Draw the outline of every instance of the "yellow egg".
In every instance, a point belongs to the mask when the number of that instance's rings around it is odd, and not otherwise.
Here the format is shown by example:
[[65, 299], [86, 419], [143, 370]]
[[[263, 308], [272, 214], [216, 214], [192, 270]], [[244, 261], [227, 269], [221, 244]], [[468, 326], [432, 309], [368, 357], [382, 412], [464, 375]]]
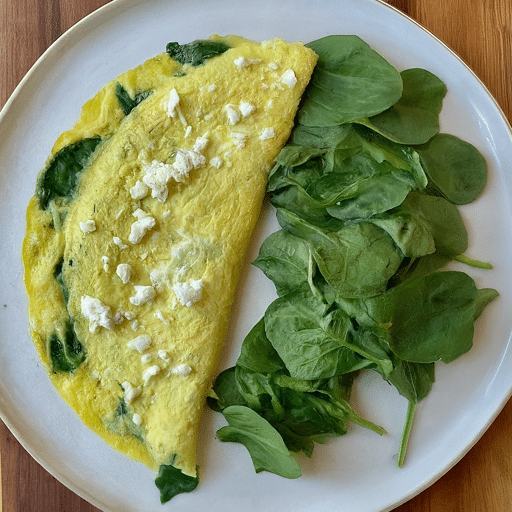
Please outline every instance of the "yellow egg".
[[[115, 449], [157, 470], [160, 465], [171, 463], [187, 475], [196, 476], [196, 448], [200, 415], [213, 378], [226, 331], [243, 257], [262, 204], [268, 173], [279, 151], [289, 137], [297, 107], [316, 63], [316, 55], [300, 43], [290, 44], [278, 39], [258, 44], [236, 36], [211, 38], [231, 48], [198, 66], [182, 65], [163, 53], [119, 77], [86, 103], [74, 128], [62, 134], [56, 142], [47, 164], [66, 146], [93, 137], [102, 137], [81, 176], [75, 198], [49, 200], [43, 209], [40, 194], [29, 203], [23, 256], [33, 338], [40, 356], [57, 390], [85, 423]], [[67, 345], [72, 357], [78, 357], [77, 367], [65, 372], [52, 361], [52, 353]], [[126, 116], [118, 100], [119, 85], [132, 98], [145, 91], [147, 96]]]

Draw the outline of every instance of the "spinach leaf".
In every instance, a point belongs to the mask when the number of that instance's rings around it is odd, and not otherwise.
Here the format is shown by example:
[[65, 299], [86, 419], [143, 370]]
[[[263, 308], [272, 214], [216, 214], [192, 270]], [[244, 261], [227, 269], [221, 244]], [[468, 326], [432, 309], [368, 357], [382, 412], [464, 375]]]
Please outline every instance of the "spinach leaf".
[[116, 96], [125, 115], [128, 115], [136, 106], [150, 95], [152, 91], [145, 91], [141, 93], [135, 95], [134, 99], [131, 98], [129, 94], [126, 90], [120, 83], [116, 83], [115, 92]]
[[47, 343], [48, 354], [52, 364], [52, 370], [54, 373], [63, 372], [70, 373], [75, 371], [85, 358], [85, 353], [82, 345], [76, 335], [71, 320], [64, 326], [64, 332], [57, 332], [50, 336]]
[[257, 473], [264, 470], [291, 479], [298, 478], [302, 473], [300, 467], [287, 448], [281, 436], [274, 427], [257, 413], [248, 407], [234, 405], [223, 410], [223, 414], [227, 420], [229, 425], [217, 431], [217, 437], [222, 441], [238, 442], [244, 445], [248, 450]]
[[424, 399], [429, 393], [435, 380], [435, 367], [434, 363], [416, 363], [405, 361], [399, 361], [387, 380], [396, 387], [399, 393], [410, 401], [416, 403]]
[[452, 135], [440, 133], [435, 136], [425, 144], [414, 147], [420, 156], [421, 161], [429, 180], [429, 188], [441, 195], [451, 202], [458, 205], [467, 204], [475, 200], [482, 191], [485, 185], [487, 176], [487, 167], [485, 159], [474, 146]]
[[171, 464], [166, 465], [164, 464], [160, 465], [158, 475], [155, 480], [155, 484], [160, 491], [160, 500], [163, 505], [178, 494], [191, 492], [198, 486], [198, 477], [194, 477], [189, 475], [184, 474], [181, 470], [175, 467]]
[[402, 80], [399, 73], [380, 55], [365, 42], [356, 36], [332, 36], [325, 37], [307, 44], [320, 57], [306, 92], [303, 104], [298, 113], [298, 123], [308, 126], [326, 126], [343, 124], [364, 117], [369, 117], [384, 111], [398, 101], [402, 93]]
[[213, 387], [214, 396], [207, 396], [207, 402], [209, 407], [216, 412], [220, 412], [225, 408], [231, 405], [248, 405], [240, 393], [236, 384], [235, 367], [230, 367], [219, 374], [215, 380]]
[[223, 42], [210, 40], [198, 40], [182, 45], [176, 42], [169, 42], [166, 47], [166, 51], [170, 57], [183, 65], [188, 64], [195, 66], [202, 65], [208, 59], [226, 52], [230, 47]]
[[71, 201], [74, 197], [81, 173], [89, 162], [97, 147], [102, 141], [102, 137], [93, 137], [84, 139], [75, 143], [66, 146], [56, 153], [48, 165], [39, 178], [36, 192], [42, 209], [47, 209], [51, 201], [62, 200]]
[[253, 263], [256, 267], [260, 268], [268, 278], [272, 280], [276, 287], [278, 295], [281, 296], [297, 288], [307, 281], [310, 273], [311, 253], [309, 244], [305, 241], [284, 230], [279, 230], [267, 238], [262, 245], [258, 256]]
[[403, 83], [403, 92], [399, 101], [385, 111], [370, 118], [364, 118], [354, 121], [368, 127], [394, 142], [411, 145], [427, 143], [439, 130], [439, 115], [442, 105], [442, 101], [447, 91], [445, 84], [435, 75], [424, 69], [414, 68], [400, 72]]
[[362, 223], [349, 225], [336, 232], [327, 232], [301, 219], [294, 214], [283, 209], [278, 209], [277, 216], [279, 223], [293, 234], [302, 238], [310, 243], [314, 258], [322, 275], [330, 286], [342, 297], [363, 297], [372, 296], [382, 292], [386, 289], [388, 280], [393, 276], [399, 267], [403, 257], [396, 248], [390, 236], [379, 228], [368, 223]]

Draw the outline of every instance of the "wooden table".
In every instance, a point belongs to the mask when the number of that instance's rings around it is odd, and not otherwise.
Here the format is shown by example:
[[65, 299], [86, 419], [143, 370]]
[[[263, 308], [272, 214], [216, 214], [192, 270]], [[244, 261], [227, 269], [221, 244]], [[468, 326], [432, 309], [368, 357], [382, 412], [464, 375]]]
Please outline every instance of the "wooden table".
[[[388, 0], [388, 3], [400, 9], [431, 31], [454, 50], [476, 73], [498, 101], [508, 119], [512, 122], [512, 0]], [[402, 506], [396, 508], [394, 512], [512, 512], [512, 401], [510, 401], [480, 441], [454, 468], [428, 489]], [[0, 108], [4, 104], [18, 83], [36, 60], [57, 37], [86, 15], [108, 2], [104, 0], [0, 0]], [[97, 512], [97, 509], [77, 496], [52, 477], [27, 454], [4, 425], [0, 421], [0, 445], [2, 482], [0, 496], [3, 501], [3, 512]]]

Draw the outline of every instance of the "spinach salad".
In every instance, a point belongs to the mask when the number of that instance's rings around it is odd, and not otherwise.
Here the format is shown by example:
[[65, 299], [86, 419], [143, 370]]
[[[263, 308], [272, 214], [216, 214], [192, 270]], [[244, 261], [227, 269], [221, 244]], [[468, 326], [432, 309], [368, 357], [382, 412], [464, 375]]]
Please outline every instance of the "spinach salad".
[[308, 44], [320, 57], [299, 110], [290, 139], [280, 153], [271, 172], [267, 189], [281, 229], [265, 239], [255, 263], [275, 285], [278, 297], [244, 339], [237, 363], [217, 376], [209, 406], [222, 413], [229, 424], [216, 432], [219, 440], [243, 443], [250, 453], [256, 472], [264, 470], [289, 478], [299, 477], [302, 471], [291, 451], [312, 455], [314, 444], [346, 433], [349, 420], [383, 435], [385, 429], [359, 416], [350, 404], [351, 389], [359, 371], [374, 370], [409, 401], [398, 457], [399, 467], [403, 464], [416, 405], [428, 395], [435, 381], [435, 361], [451, 362], [472, 348], [475, 321], [488, 303], [499, 295], [494, 289], [477, 289], [474, 280], [464, 272], [443, 269], [452, 259], [487, 269], [490, 265], [467, 258], [468, 235], [457, 206], [475, 201], [485, 186], [487, 170], [485, 160], [475, 147], [452, 135], [440, 133], [439, 115], [447, 88], [439, 78], [423, 68], [398, 71], [357, 36], [329, 36]]

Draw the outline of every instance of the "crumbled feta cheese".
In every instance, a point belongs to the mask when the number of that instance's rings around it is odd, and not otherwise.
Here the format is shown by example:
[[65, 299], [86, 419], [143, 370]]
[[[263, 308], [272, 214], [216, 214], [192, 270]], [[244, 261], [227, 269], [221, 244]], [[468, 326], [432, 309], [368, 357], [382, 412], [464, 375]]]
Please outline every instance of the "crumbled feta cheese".
[[193, 147], [193, 151], [199, 153], [200, 153], [206, 148], [209, 143], [209, 139], [204, 136], [205, 135], [202, 136], [197, 138]]
[[146, 212], [144, 211], [140, 208], [138, 208], [131, 214], [139, 220], [151, 216]]
[[121, 384], [123, 385], [122, 386], [124, 391], [124, 399], [127, 404], [131, 404], [141, 393], [141, 389], [139, 388], [134, 388], [130, 382], [126, 381]]
[[247, 102], [243, 101], [239, 104], [239, 109], [242, 116], [245, 117], [249, 116], [254, 110], [256, 108], [251, 104]]
[[210, 164], [217, 168], [218, 169], [222, 166], [223, 162], [221, 158], [217, 157], [213, 157], [210, 161]]
[[138, 352], [143, 353], [150, 345], [152, 341], [151, 337], [148, 335], [141, 335], [129, 341], [127, 344], [128, 347], [133, 350], [137, 350]]
[[235, 65], [241, 69], [241, 68], [245, 67], [249, 64], [244, 57], [240, 56], [234, 60]]
[[188, 376], [191, 373], [192, 369], [189, 365], [185, 364], [181, 364], [174, 367], [169, 370], [169, 375], [173, 374], [176, 375], [184, 377]]
[[191, 280], [187, 282], [177, 283], [173, 286], [173, 290], [179, 302], [183, 305], [187, 307], [191, 307], [195, 303], [201, 299], [202, 295], [203, 279], [197, 280]]
[[143, 198], [147, 195], [149, 190], [146, 184], [138, 180], [134, 186], [130, 188], [130, 193], [131, 197], [135, 200], [139, 200]]
[[118, 309], [113, 316], [113, 320], [115, 324], [121, 324], [124, 320], [125, 319], [123, 310], [119, 309]]
[[82, 313], [89, 321], [89, 331], [93, 333], [101, 326], [109, 330], [113, 330], [114, 323], [110, 307], [107, 306], [98, 299], [85, 295], [81, 297], [81, 309]]
[[273, 70], [277, 70], [278, 68], [278, 64], [274, 62], [270, 62], [272, 63], [269, 63], [268, 67]]
[[225, 106], [225, 109], [228, 120], [231, 125], [235, 125], [239, 122], [240, 118], [240, 116], [238, 112], [234, 109], [232, 105], [229, 104]]
[[131, 230], [128, 240], [133, 244], [138, 244], [142, 239], [147, 232], [154, 227], [155, 223], [155, 219], [152, 217], [145, 217], [134, 222], [131, 226]]
[[109, 271], [109, 266], [110, 258], [107, 256], [102, 256], [102, 260], [103, 266], [104, 271], [107, 272]]
[[134, 305], [141, 305], [145, 303], [151, 302], [155, 297], [156, 293], [155, 289], [151, 286], [142, 286], [134, 285], [136, 292], [135, 296], [129, 298], [129, 301]]
[[259, 136], [260, 140], [267, 140], [273, 138], [275, 135], [273, 128], [264, 128]]
[[269, 108], [269, 109], [274, 107], [274, 102], [273, 100], [269, 100], [269, 102], [267, 104], [267, 108]]
[[164, 102], [164, 108], [169, 118], [170, 117], [175, 117], [176, 113], [176, 108], [179, 104], [180, 100], [180, 98], [175, 88], [174, 88], [170, 91], [168, 99]]
[[134, 320], [136, 315], [132, 312], [128, 311], [122, 311], [123, 316], [128, 320]]
[[93, 220], [88, 220], [85, 222], [80, 222], [79, 225], [83, 233], [87, 233], [94, 232], [96, 229], [95, 221]]
[[113, 243], [119, 247], [120, 249], [124, 249], [128, 248], [128, 245], [124, 244], [120, 238], [116, 236], [114, 236], [113, 239]]
[[166, 319], [165, 318], [160, 310], [156, 310], [154, 314], [154, 316], [166, 325], [170, 325], [170, 322]]
[[149, 363], [150, 362], [152, 358], [152, 354], [150, 353], [148, 353], [141, 356], [141, 362], [145, 364]]
[[134, 332], [138, 330], [140, 325], [138, 320], [134, 320], [131, 324], [131, 328]]
[[131, 277], [133, 271], [132, 267], [128, 264], [124, 263], [122, 263], [117, 266], [116, 273], [124, 284], [128, 283]]
[[192, 131], [192, 126], [188, 125], [185, 132], [185, 136], [186, 138], [189, 137]]
[[168, 354], [169, 353], [165, 350], [162, 349], [158, 350], [158, 354], [159, 358], [166, 362], [169, 362], [170, 360]]
[[149, 381], [151, 377], [157, 375], [161, 370], [160, 366], [154, 365], [146, 369], [142, 377], [145, 383]]
[[216, 87], [216, 85], [215, 84], [211, 84], [208, 88], [208, 92], [212, 92], [215, 91]]
[[245, 147], [245, 144], [247, 139], [247, 135], [244, 134], [239, 132], [231, 132], [230, 135], [231, 138], [239, 150]]
[[140, 426], [142, 423], [142, 419], [140, 415], [136, 413], [134, 413], [132, 417], [132, 420], [135, 425]]
[[296, 76], [293, 70], [291, 69], [287, 69], [283, 74], [281, 78], [281, 81], [290, 88], [292, 88], [296, 85], [297, 81]]

